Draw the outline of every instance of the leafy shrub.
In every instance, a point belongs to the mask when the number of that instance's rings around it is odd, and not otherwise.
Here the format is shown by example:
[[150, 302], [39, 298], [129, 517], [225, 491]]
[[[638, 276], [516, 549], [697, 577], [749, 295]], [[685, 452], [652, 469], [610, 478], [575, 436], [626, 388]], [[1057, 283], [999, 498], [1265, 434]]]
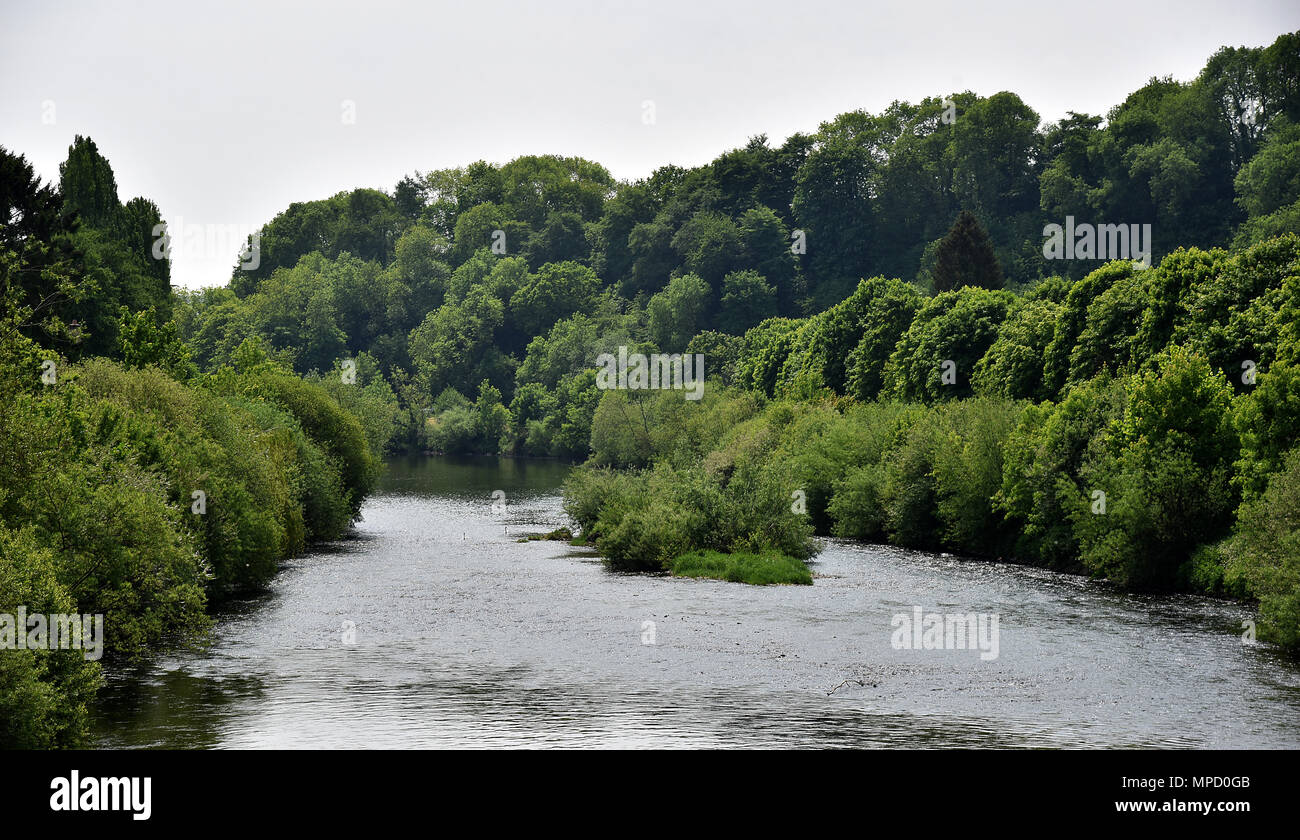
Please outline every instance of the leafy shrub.
[[1283, 469], [1271, 477], [1263, 494], [1246, 502], [1239, 511], [1236, 532], [1232, 542], [1233, 570], [1243, 575], [1259, 602], [1260, 636], [1293, 650], [1300, 648], [1300, 447], [1295, 447], [1285, 456]]
[[1124, 420], [1108, 429], [1101, 453], [1082, 472], [1085, 487], [1098, 488], [1107, 495], [1107, 510], [1101, 516], [1082, 503], [1071, 512], [1084, 563], [1092, 571], [1133, 588], [1171, 588], [1177, 583], [1181, 568], [1199, 545], [1220, 540], [1230, 527], [1238, 496], [1231, 483], [1233, 462], [1238, 456], [1238, 441], [1228, 412], [1232, 388], [1212, 371], [1207, 360], [1175, 347], [1155, 360], [1154, 369], [1137, 378], [1131, 388]]
[[1002, 482], [994, 501], [1019, 531], [1014, 551], [1017, 559], [1066, 571], [1081, 571], [1078, 545], [1069, 514], [1086, 498], [1090, 499], [1090, 489], [1083, 486], [1080, 472], [1112, 421], [1122, 417], [1127, 398], [1124, 381], [1100, 377], [1073, 388], [1059, 405], [1029, 406], [1005, 441]]
[[[0, 651], [0, 749], [46, 749], [84, 746], [87, 734], [88, 706], [101, 682], [99, 662], [87, 661], [84, 650], [44, 650], [27, 648]], [[0, 613], [15, 616], [20, 605], [25, 607], [28, 615], [74, 613], [77, 605], [59, 582], [54, 553], [42, 547], [30, 532], [14, 532], [0, 526]], [[26, 628], [15, 628], [17, 632], [26, 632]]]

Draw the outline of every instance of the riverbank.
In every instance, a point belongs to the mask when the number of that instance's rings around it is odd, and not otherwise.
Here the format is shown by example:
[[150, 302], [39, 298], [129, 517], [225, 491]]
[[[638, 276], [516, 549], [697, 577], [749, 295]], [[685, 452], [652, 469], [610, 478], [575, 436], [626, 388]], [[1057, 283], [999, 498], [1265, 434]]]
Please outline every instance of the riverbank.
[[[357, 419], [320, 388], [261, 358], [204, 376], [183, 365], [135, 367], [97, 358], [76, 363], [47, 361], [48, 381], [39, 380], [41, 350], [18, 334], [0, 335], [0, 463], [0, 747], [42, 749], [80, 746], [85, 743], [87, 714], [106, 669], [123, 668], [202, 637], [210, 626], [210, 606], [265, 586], [284, 559], [300, 554], [307, 546], [341, 537], [355, 520], [380, 468]], [[29, 627], [27, 616], [80, 615], [100, 629], [93, 657], [48, 637], [42, 621]]]
[[[1241, 605], [1188, 595], [1128, 595], [1076, 575], [834, 539], [821, 540], [814, 586], [750, 587], [718, 581], [613, 573], [591, 552], [548, 541], [517, 543], [523, 533], [550, 531], [566, 523], [559, 493], [565, 471], [492, 459], [392, 459], [352, 538], [287, 563], [266, 594], [228, 605], [205, 649], [166, 655], [146, 671], [111, 679], [94, 722], [98, 746], [305, 747], [601, 746], [720, 747], [1300, 747], [1292, 722], [1300, 711], [1300, 672], [1268, 646], [1241, 643], [1241, 624], [1252, 612]], [[919, 605], [926, 612], [999, 614], [998, 659], [983, 661], [977, 650], [896, 650], [891, 621]], [[505, 510], [491, 508], [492, 489], [507, 493]]]
[[985, 558], [1012, 558], [1019, 563], [1090, 575], [1132, 592], [1194, 592], [1261, 603], [1251, 632], [1292, 651], [1300, 650], [1299, 576], [1289, 559], [1300, 524], [1300, 452], [1287, 453], [1285, 407], [1300, 384], [1300, 369], [1279, 363], [1249, 395], [1237, 397], [1203, 357], [1174, 347], [1153, 360], [1151, 371], [1118, 378], [1100, 376], [1070, 389], [1060, 403], [978, 397], [927, 404], [837, 398], [768, 400], [746, 391], [714, 387], [686, 412], [673, 392], [605, 392], [593, 428], [593, 459], [572, 474], [565, 488], [566, 511], [615, 570], [665, 572], [691, 551], [812, 557], [814, 533]]

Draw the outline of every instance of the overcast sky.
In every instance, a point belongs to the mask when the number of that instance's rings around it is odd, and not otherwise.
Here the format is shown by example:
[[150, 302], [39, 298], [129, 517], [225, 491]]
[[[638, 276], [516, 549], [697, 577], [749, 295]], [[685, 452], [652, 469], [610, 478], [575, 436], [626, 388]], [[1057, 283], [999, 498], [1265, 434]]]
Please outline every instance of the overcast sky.
[[[1212, 0], [1057, 2], [802, 2], [675, 0], [599, 3], [576, 0], [397, 3], [107, 3], [0, 0], [0, 145], [26, 155], [43, 177], [53, 180], [75, 134], [90, 135], [113, 166], [123, 201], [139, 194], [154, 200], [171, 223], [259, 226], [290, 204], [361, 186], [390, 189], [404, 174], [532, 153], [577, 155], [603, 163], [617, 178], [635, 179], [666, 163], [697, 166], [763, 132], [776, 144], [842, 112], [969, 89], [983, 96], [1011, 89], [1050, 122], [1073, 110], [1101, 114], [1155, 74], [1190, 80], [1220, 45], [1264, 46], [1284, 32], [1300, 29], [1300, 5], [1291, 0]], [[177, 250], [173, 282], [194, 286], [226, 283], [235, 252], [193, 257]], [[653, 125], [642, 118], [653, 102]]]

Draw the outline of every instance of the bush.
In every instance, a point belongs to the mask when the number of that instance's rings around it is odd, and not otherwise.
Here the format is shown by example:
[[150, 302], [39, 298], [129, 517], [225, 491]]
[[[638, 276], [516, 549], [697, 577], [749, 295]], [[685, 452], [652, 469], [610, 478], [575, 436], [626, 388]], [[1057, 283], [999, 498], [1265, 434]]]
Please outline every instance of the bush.
[[431, 417], [426, 421], [425, 434], [428, 448], [435, 452], [445, 454], [466, 454], [475, 452], [479, 442], [479, 432], [476, 413], [471, 408], [458, 406]]
[[[99, 663], [86, 660], [84, 650], [7, 649], [0, 652], [0, 749], [47, 749], [85, 746], [88, 726], [88, 707], [101, 683]], [[75, 612], [76, 604], [58, 580], [55, 557], [29, 533], [16, 533], [0, 526], [0, 614], [15, 616], [20, 605], [25, 607], [28, 615]], [[15, 628], [17, 632], [26, 632], [26, 628]]]
[[915, 409], [892, 403], [871, 403], [850, 406], [842, 415], [829, 404], [801, 408], [780, 432], [781, 443], [773, 457], [789, 466], [790, 489], [804, 491], [808, 515], [818, 533], [831, 533], [834, 527], [829, 508], [838, 485], [861, 466], [878, 463], [892, 442], [900, 425]]
[[596, 530], [596, 544], [605, 557], [608, 566], [616, 571], [633, 572], [661, 572], [665, 570], [670, 559], [690, 547], [688, 512], [660, 503], [651, 503], [648, 507], [638, 506], [620, 511], [607, 522], [602, 521]]
[[621, 473], [606, 469], [595, 469], [589, 467], [572, 470], [565, 481], [563, 491], [563, 506], [566, 514], [578, 527], [584, 537], [590, 538], [599, 520], [602, 507], [607, 505], [622, 506], [636, 491], [641, 479], [637, 474]]
[[[1016, 297], [1010, 292], [965, 287], [957, 290], [943, 293], [925, 303], [899, 341], [885, 368], [883, 393], [894, 399], [929, 402], [972, 396], [971, 378], [978, 363], [997, 339], [999, 330], [1016, 303]], [[944, 383], [945, 361], [955, 364], [955, 383]]]
[[[180, 518], [182, 527], [201, 541], [203, 558], [210, 574], [208, 593], [222, 595], [263, 585], [275, 572], [279, 558], [300, 548], [303, 538], [293, 484], [297, 475], [289, 438], [282, 430], [297, 423], [279, 410], [261, 421], [247, 410], [262, 403], [226, 402], [207, 391], [186, 387], [155, 368], [128, 372], [107, 360], [94, 359], [75, 370], [75, 383], [113, 419], [111, 429], [105, 425], [105, 443], [111, 440], [134, 450], [141, 464], [165, 476], [168, 502], [190, 515]], [[203, 493], [203, 514], [191, 513], [194, 492]]]
[[837, 483], [827, 512], [832, 522], [832, 535], [866, 541], [877, 541], [884, 535], [886, 516], [884, 505], [884, 490], [886, 470], [883, 464], [871, 463], [857, 468]]
[[369, 353], [360, 353], [355, 360], [355, 382], [344, 382], [341, 368], [329, 375], [309, 380], [317, 384], [346, 410], [361, 422], [371, 453], [377, 458], [394, 449], [402, 429], [403, 411], [392, 388], [384, 378], [375, 359]]
[[[105, 662], [130, 662], [198, 636], [210, 626], [205, 610], [211, 599], [263, 585], [274, 574], [279, 560], [301, 549], [306, 539], [337, 537], [350, 524], [373, 477], [374, 464], [360, 425], [319, 388], [276, 371], [246, 348], [251, 363], [242, 374], [231, 369], [183, 383], [160, 368], [126, 369], [102, 358], [60, 367], [57, 386], [22, 386], [0, 393], [0, 596], [0, 612], [21, 603], [31, 612], [103, 614]], [[0, 657], [0, 744], [41, 747], [78, 745], [84, 740], [86, 708], [98, 684], [98, 666], [84, 661], [81, 651], [11, 651]], [[9, 373], [5, 361], [23, 356], [21, 342], [0, 341], [0, 376]], [[319, 444], [303, 427], [328, 440]]]
[[1293, 651], [1300, 650], [1300, 447], [1295, 447], [1285, 456], [1283, 469], [1271, 477], [1262, 495], [1246, 502], [1238, 513], [1238, 524], [1231, 544], [1232, 570], [1242, 575], [1259, 601], [1259, 634], [1262, 639], [1275, 642]]
[[345, 410], [321, 388], [289, 374], [263, 371], [244, 386], [248, 391], [278, 404], [296, 418], [305, 433], [338, 464], [340, 477], [353, 517], [359, 516], [361, 502], [373, 490], [379, 475], [380, 463], [372, 453], [360, 421]]
[[565, 484], [565, 511], [582, 530], [582, 536], [597, 546], [611, 568], [621, 571], [666, 571], [673, 558], [696, 549], [730, 552], [765, 553], [775, 551], [799, 558], [810, 557], [815, 550], [811, 540], [811, 526], [804, 516], [792, 512], [783, 477], [767, 465], [745, 465], [724, 477], [697, 464], [683, 470], [663, 463], [641, 473], [617, 473], [591, 467], [576, 469]]
[[1007, 401], [975, 399], [940, 407], [938, 421], [947, 429], [944, 441], [934, 452], [933, 476], [937, 515], [943, 526], [943, 546], [961, 552], [999, 556], [1010, 555], [1015, 534], [993, 502], [1003, 478], [1003, 455], [1009, 435], [1019, 422], [1024, 405]]
[[1072, 389], [1059, 405], [1029, 406], [1007, 438], [1003, 455], [1003, 477], [994, 502], [1018, 531], [1014, 553], [1019, 560], [1064, 571], [1083, 571], [1070, 513], [1090, 494], [1079, 474], [1111, 422], [1122, 417], [1127, 398], [1124, 381], [1100, 377]]
[[1124, 420], [1108, 429], [1099, 456], [1082, 471], [1083, 485], [1106, 493], [1107, 505], [1104, 515], [1097, 515], [1083, 499], [1070, 511], [1084, 564], [1092, 571], [1135, 589], [1172, 589], [1186, 570], [1179, 571], [1199, 545], [1220, 540], [1230, 528], [1237, 495], [1231, 483], [1232, 465], [1238, 454], [1238, 442], [1230, 421], [1231, 387], [1213, 372], [1207, 360], [1175, 347], [1155, 360], [1155, 369], [1136, 379], [1130, 390]]

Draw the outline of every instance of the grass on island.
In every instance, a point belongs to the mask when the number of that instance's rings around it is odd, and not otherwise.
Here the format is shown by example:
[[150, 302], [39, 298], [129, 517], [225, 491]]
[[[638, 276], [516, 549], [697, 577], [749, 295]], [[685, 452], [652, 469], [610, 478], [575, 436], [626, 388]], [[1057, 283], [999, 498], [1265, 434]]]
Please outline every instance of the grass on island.
[[517, 542], [540, 541], [546, 540], [557, 541], [565, 541], [575, 545], [585, 544], [585, 542], [579, 543], [569, 528], [565, 527], [560, 527], [546, 534], [539, 533], [531, 534], [517, 540]]
[[781, 584], [812, 585], [812, 575], [805, 563], [792, 557], [777, 553], [758, 554], [744, 553], [726, 553], [702, 550], [680, 555], [671, 564], [672, 575], [680, 577], [707, 578], [758, 585]]

